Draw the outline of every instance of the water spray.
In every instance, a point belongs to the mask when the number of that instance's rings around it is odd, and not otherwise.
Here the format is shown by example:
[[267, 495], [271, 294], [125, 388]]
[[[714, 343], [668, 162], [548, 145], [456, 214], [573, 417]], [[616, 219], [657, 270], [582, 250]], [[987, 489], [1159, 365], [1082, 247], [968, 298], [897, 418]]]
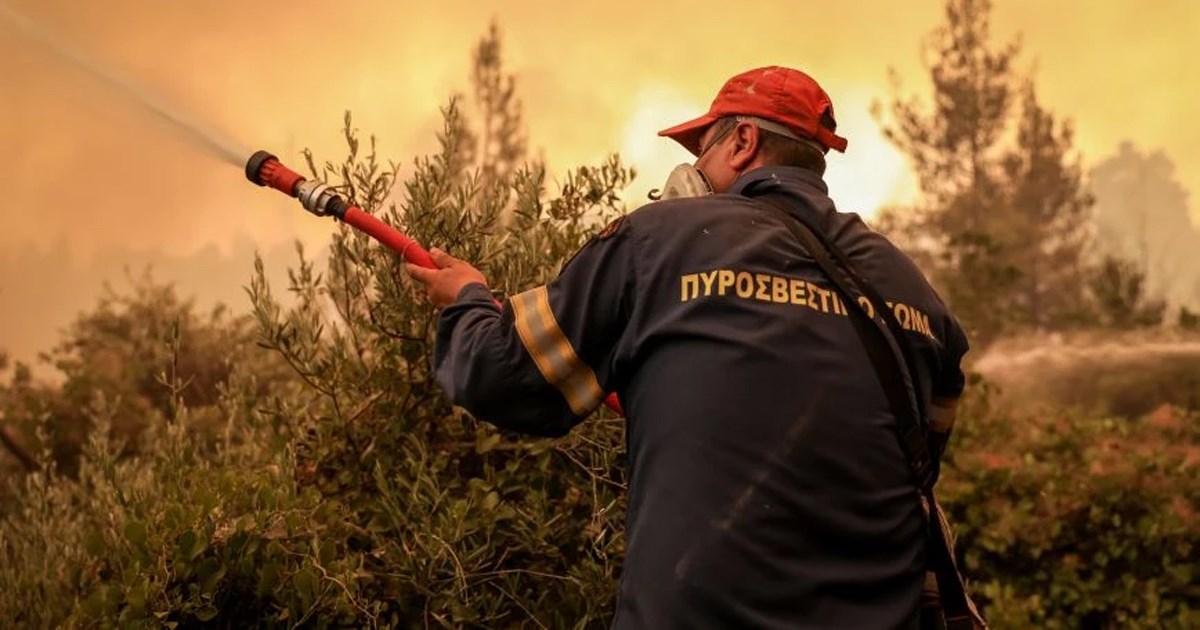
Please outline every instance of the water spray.
[[27, 37], [41, 44], [60, 57], [127, 97], [134, 103], [160, 119], [171, 124], [188, 139], [225, 162], [239, 166], [244, 151], [226, 137], [203, 125], [200, 121], [152, 95], [150, 91], [124, 76], [93, 61], [84, 53], [66, 43], [54, 34], [42, 28], [25, 16], [6, 5], [0, 0], [0, 16]]
[[[260, 186], [272, 188], [299, 200], [303, 208], [317, 216], [335, 218], [365, 233], [412, 264], [427, 268], [437, 268], [427, 251], [415, 241], [394, 227], [357, 207], [350, 204], [327, 184], [307, 179], [284, 165], [271, 153], [261, 150], [254, 153], [245, 164], [245, 174], [248, 180]], [[617, 396], [612, 392], [604, 401], [607, 406], [620, 415], [624, 415]]]

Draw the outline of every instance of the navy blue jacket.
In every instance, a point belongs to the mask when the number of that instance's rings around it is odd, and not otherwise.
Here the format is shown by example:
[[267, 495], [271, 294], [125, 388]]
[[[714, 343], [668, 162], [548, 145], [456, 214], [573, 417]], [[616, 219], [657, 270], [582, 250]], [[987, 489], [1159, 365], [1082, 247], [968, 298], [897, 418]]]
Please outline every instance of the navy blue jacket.
[[820, 176], [797, 168], [765, 167], [743, 175], [729, 194], [655, 202], [640, 208], [587, 243], [551, 283], [511, 297], [498, 309], [482, 285], [468, 286], [440, 317], [435, 356], [437, 378], [454, 402], [495, 425], [535, 435], [562, 436], [599, 406], [606, 391], [617, 391], [626, 411], [630, 470], [627, 548], [614, 627], [622, 629], [713, 628], [894, 628], [914, 625], [924, 565], [921, 511], [884, 392], [842, 301], [778, 216], [746, 198], [769, 192], [784, 192], [845, 253], [891, 307], [919, 353], [923, 397], [946, 415], [964, 388], [960, 362], [968, 347], [963, 331], [911, 260], [854, 214], [837, 213]]

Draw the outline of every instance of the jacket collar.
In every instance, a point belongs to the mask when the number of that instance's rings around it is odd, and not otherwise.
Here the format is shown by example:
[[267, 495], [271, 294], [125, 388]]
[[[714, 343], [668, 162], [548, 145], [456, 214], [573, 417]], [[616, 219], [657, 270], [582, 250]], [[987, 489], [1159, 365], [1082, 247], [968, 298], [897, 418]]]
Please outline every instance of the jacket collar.
[[767, 165], [755, 169], [741, 175], [734, 183], [728, 193], [752, 196], [766, 193], [766, 190], [757, 190], [761, 187], [768, 187], [781, 186], [790, 188], [795, 187], [810, 189], [822, 195], [827, 195], [828, 191], [827, 185], [821, 177], [812, 171], [797, 167], [789, 166]]
[[795, 167], [771, 165], [757, 168], [739, 177], [728, 192], [732, 194], [752, 197], [774, 193], [782, 193], [801, 202], [792, 206], [793, 212], [804, 213], [822, 224], [829, 215], [836, 212], [835, 205], [828, 195], [828, 186], [820, 176], [806, 169]]

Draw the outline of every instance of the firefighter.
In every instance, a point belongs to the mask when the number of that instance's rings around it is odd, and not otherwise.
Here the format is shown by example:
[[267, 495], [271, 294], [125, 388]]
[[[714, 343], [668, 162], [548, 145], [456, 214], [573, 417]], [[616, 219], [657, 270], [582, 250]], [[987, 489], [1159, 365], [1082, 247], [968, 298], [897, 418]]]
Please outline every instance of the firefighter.
[[837, 211], [823, 180], [827, 152], [845, 150], [829, 96], [809, 75], [774, 65], [743, 72], [725, 82], [705, 115], [660, 132], [697, 157], [672, 171], [660, 197], [600, 230], [564, 267], [554, 281], [495, 303], [482, 274], [467, 263], [434, 249], [435, 270], [407, 267], [440, 311], [434, 361], [438, 381], [455, 404], [500, 427], [532, 435], [560, 437], [598, 408], [607, 392], [617, 392], [626, 414], [629, 457], [628, 540], [613, 627], [621, 629], [712, 628], [890, 628], [915, 626], [925, 567], [922, 515], [883, 389], [840, 296], [779, 217], [752, 199], [759, 194], [783, 193], [797, 213], [824, 232], [887, 301], [919, 359], [921, 395], [936, 428], [947, 432], [965, 382], [960, 362], [969, 347], [964, 332], [912, 260], [854, 214]]

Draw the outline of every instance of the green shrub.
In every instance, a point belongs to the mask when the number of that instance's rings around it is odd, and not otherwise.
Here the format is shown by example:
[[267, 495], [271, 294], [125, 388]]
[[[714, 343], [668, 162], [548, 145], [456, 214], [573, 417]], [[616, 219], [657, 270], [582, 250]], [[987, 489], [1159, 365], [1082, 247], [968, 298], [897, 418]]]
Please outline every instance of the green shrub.
[[[377, 602], [388, 622], [475, 627], [519, 626], [605, 626], [609, 617], [622, 541], [621, 424], [616, 418], [596, 418], [564, 441], [515, 439], [450, 407], [432, 377], [429, 364], [436, 316], [398, 267], [394, 257], [360, 234], [343, 230], [336, 238], [324, 273], [302, 258], [288, 289], [299, 298], [291, 309], [280, 308], [259, 273], [250, 288], [263, 346], [283, 356], [319, 398], [306, 413], [282, 418], [295, 432], [297, 484], [318, 490], [324, 499], [348, 506], [344, 524], [354, 530], [365, 568], [354, 583], [368, 601]], [[619, 210], [617, 192], [632, 176], [613, 159], [596, 168], [580, 168], [566, 177], [558, 196], [547, 200], [544, 169], [538, 164], [480, 172], [468, 170], [457, 103], [448, 107], [440, 154], [419, 161], [399, 206], [380, 211], [389, 182], [371, 154], [360, 154], [358, 141], [347, 120], [348, 160], [322, 169], [352, 201], [405, 227], [416, 238], [478, 263], [496, 289], [511, 293], [544, 283], [596, 226]]]
[[[125, 445], [112, 440], [112, 418], [118, 409], [99, 396], [87, 412], [95, 426], [84, 446], [74, 478], [59, 474], [48, 450], [43, 457], [44, 467], [23, 479], [15, 508], [0, 523], [0, 614], [16, 627], [94, 627], [112, 622], [175, 625], [236, 616], [258, 604], [303, 599], [302, 592], [288, 587], [280, 580], [297, 578], [312, 561], [303, 545], [325, 533], [319, 525], [336, 506], [322, 504], [314, 492], [301, 493], [292, 481], [286, 438], [257, 407], [269, 402], [260, 398], [255, 375], [236, 370], [205, 415], [219, 415], [226, 421], [213, 446], [195, 438], [194, 413], [182, 403], [182, 381], [168, 390], [177, 405], [172, 421], [151, 424], [138, 435], [140, 456], [123, 456]], [[327, 564], [331, 576], [347, 573], [342, 561]], [[304, 400], [293, 391], [290, 400]]]
[[[207, 416], [205, 410], [212, 407], [236, 366], [256, 374], [261, 396], [275, 383], [292, 378], [284, 362], [254, 346], [257, 332], [253, 318], [246, 313], [236, 314], [223, 304], [200, 313], [192, 300], [180, 296], [173, 284], [157, 282], [147, 273], [131, 280], [128, 289], [122, 293], [108, 285], [94, 308], [77, 316], [63, 335], [62, 341], [43, 357], [57, 371], [58, 383], [50, 384], [34, 380], [26, 367], [18, 365], [6, 386], [0, 385], [0, 407], [13, 438], [32, 450], [50, 449], [59, 472], [74, 474], [77, 458], [91, 430], [87, 409], [97, 391], [106, 395], [112, 438], [123, 444], [128, 455], [139, 443], [139, 433], [173, 416], [172, 390], [161, 382], [171, 374], [181, 375], [178, 401], [194, 409], [193, 427], [199, 440], [220, 432], [221, 418]], [[33, 428], [40, 424], [45, 428], [44, 440], [37, 440]]]
[[959, 550], [995, 627], [1191, 628], [1200, 622], [1200, 415], [1167, 406], [1136, 420], [1098, 416], [1063, 408], [1036, 415], [1020, 415], [989, 407], [987, 387], [975, 393], [943, 472], [940, 492], [960, 535]]

